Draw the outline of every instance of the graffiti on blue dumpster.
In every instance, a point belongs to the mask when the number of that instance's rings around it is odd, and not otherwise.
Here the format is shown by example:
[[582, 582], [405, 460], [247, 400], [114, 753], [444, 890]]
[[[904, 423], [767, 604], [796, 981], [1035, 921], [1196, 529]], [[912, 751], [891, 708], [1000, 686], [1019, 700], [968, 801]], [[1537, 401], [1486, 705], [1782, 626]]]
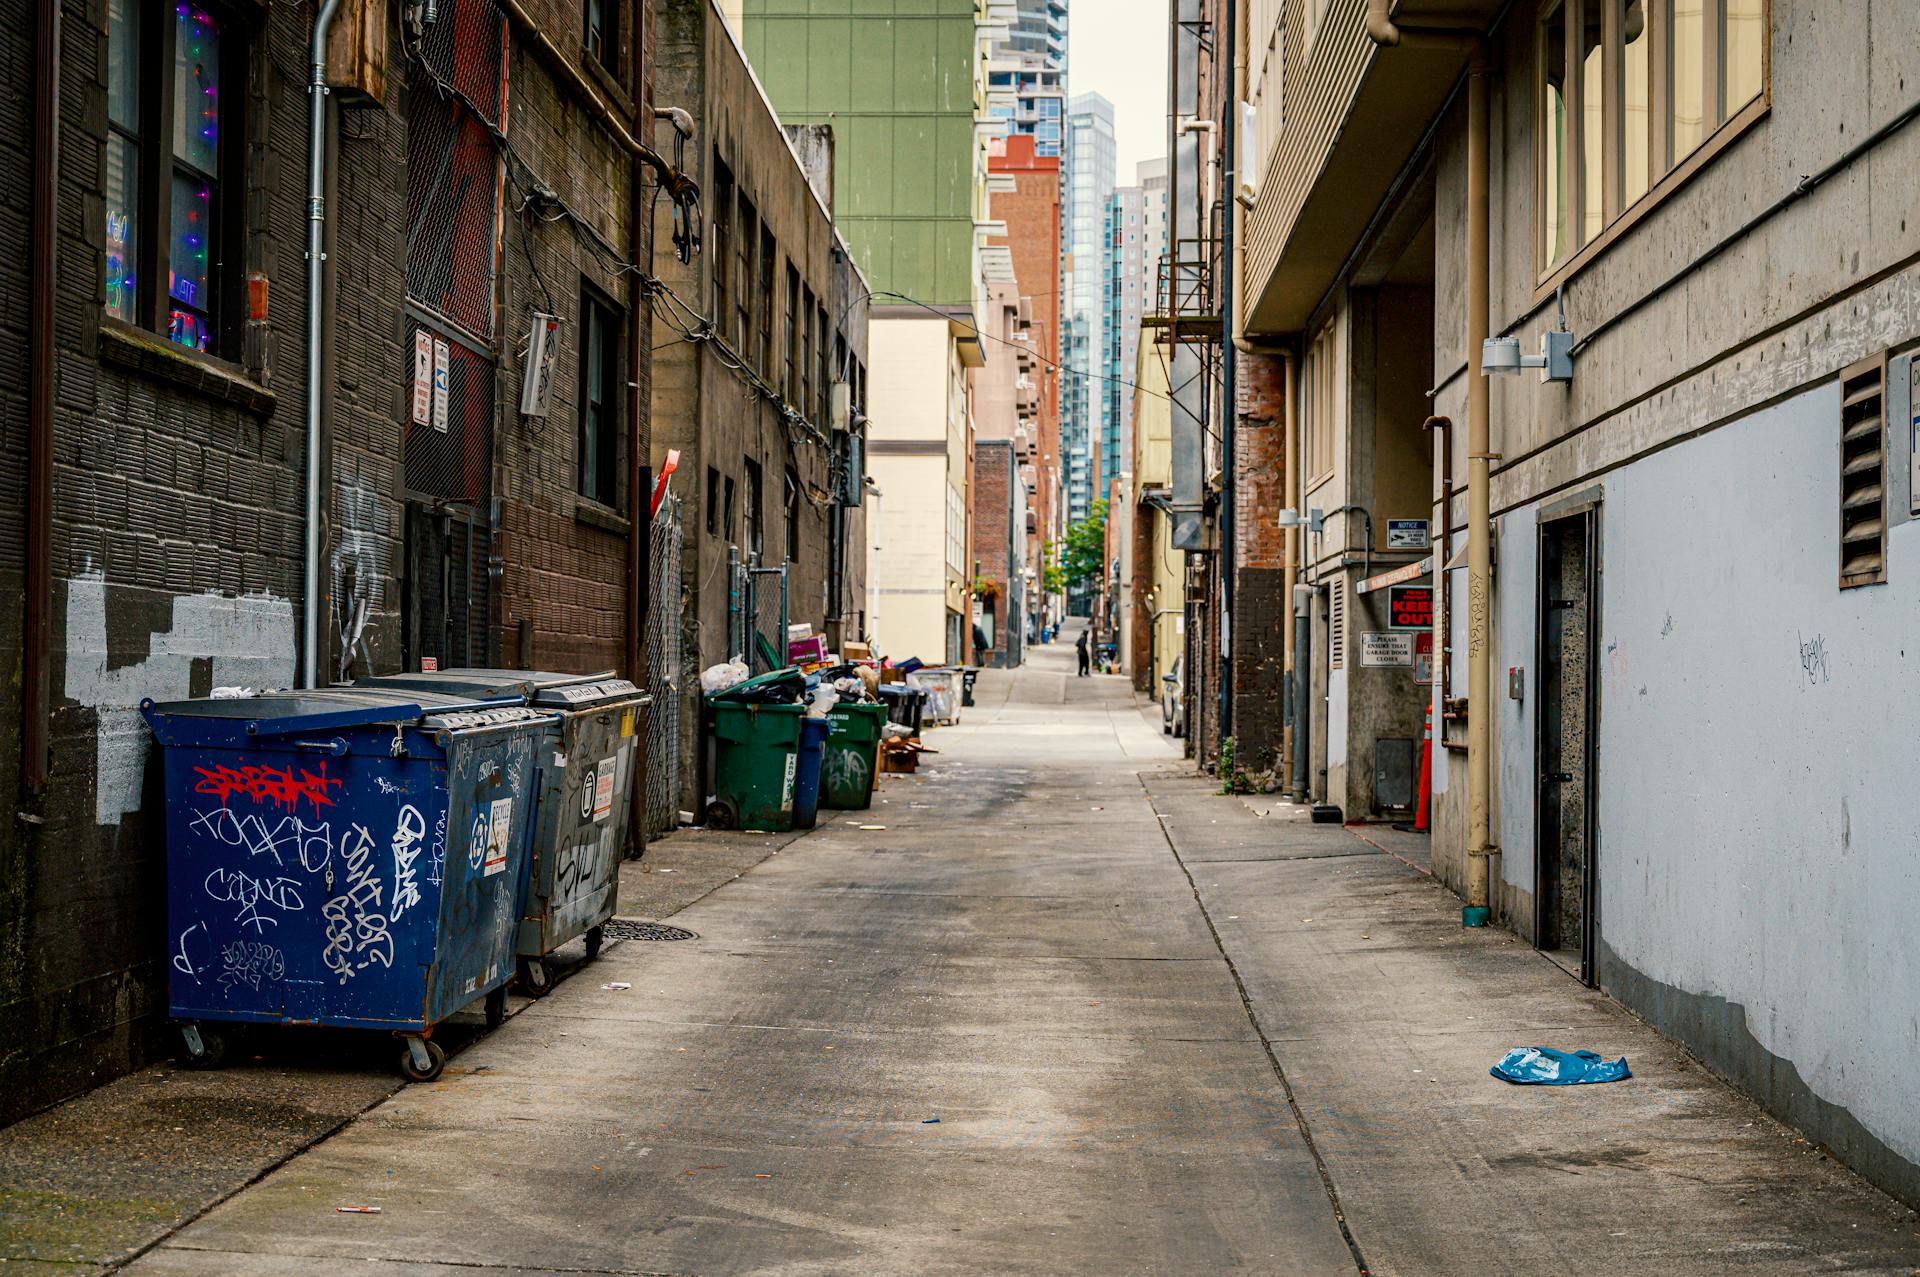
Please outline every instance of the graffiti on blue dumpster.
[[196, 984], [200, 983], [199, 978], [200, 973], [207, 969], [206, 965], [195, 963], [189, 951], [188, 940], [196, 931], [202, 933], [201, 943], [206, 943], [208, 939], [206, 923], [198, 922], [184, 929], [178, 938], [171, 962], [175, 970], [194, 979]]
[[400, 808], [391, 845], [394, 867], [394, 885], [389, 921], [398, 921], [409, 908], [420, 903], [420, 894], [415, 878], [415, 863], [420, 855], [426, 833], [425, 820], [418, 808], [410, 803]]
[[327, 969], [335, 973], [343, 986], [352, 976], [376, 964], [384, 968], [392, 965], [394, 948], [387, 917], [383, 910], [383, 881], [375, 874], [373, 857], [377, 846], [367, 828], [355, 822], [341, 841], [340, 854], [345, 873], [345, 891], [326, 902], [322, 910], [326, 940], [321, 960]]
[[255, 932], [262, 932], [269, 926], [278, 926], [284, 914], [302, 911], [306, 904], [296, 880], [283, 876], [257, 877], [243, 870], [216, 867], [205, 876], [204, 887], [208, 896], [216, 901], [238, 905], [233, 920], [243, 928], [252, 927]]
[[240, 814], [225, 806], [190, 813], [189, 825], [191, 831], [226, 846], [245, 848], [252, 858], [268, 857], [277, 867], [295, 863], [309, 873], [320, 873], [331, 858], [332, 835], [331, 826], [328, 822], [311, 823], [296, 815]]
[[303, 767], [251, 764], [235, 767], [219, 764], [209, 767], [194, 766], [197, 778], [193, 792], [216, 796], [224, 807], [235, 794], [257, 801], [270, 801], [289, 811], [296, 810], [303, 799], [311, 805], [315, 814], [324, 806], [335, 805], [328, 791], [342, 787], [345, 781], [327, 774], [327, 764], [322, 761], [317, 774]]
[[217, 982], [225, 989], [243, 983], [257, 992], [263, 980], [278, 981], [284, 977], [286, 966], [284, 954], [275, 946], [261, 941], [239, 940], [223, 946], [220, 955], [223, 968]]

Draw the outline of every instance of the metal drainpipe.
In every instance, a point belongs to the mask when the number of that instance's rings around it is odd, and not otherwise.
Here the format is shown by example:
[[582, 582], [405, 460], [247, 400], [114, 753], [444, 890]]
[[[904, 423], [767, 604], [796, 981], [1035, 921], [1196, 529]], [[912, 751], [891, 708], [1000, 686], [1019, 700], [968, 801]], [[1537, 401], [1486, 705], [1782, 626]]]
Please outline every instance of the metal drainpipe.
[[304, 557], [305, 591], [302, 627], [301, 686], [318, 686], [320, 628], [321, 501], [324, 287], [325, 170], [327, 37], [340, 0], [324, 0], [315, 17], [310, 46], [310, 102], [307, 273], [307, 345], [305, 550]]
[[1490, 783], [1491, 660], [1489, 634], [1491, 547], [1489, 480], [1490, 451], [1490, 400], [1488, 379], [1473, 363], [1489, 332], [1489, 279], [1488, 84], [1490, 65], [1486, 37], [1476, 30], [1399, 28], [1389, 17], [1390, 0], [1368, 0], [1366, 21], [1369, 38], [1382, 47], [1416, 43], [1430, 47], [1454, 47], [1468, 52], [1467, 238], [1468, 466], [1468, 792], [1467, 899], [1462, 911], [1462, 926], [1479, 927], [1490, 923], [1491, 856]]
[[[1300, 480], [1297, 399], [1297, 362], [1291, 350], [1282, 353], [1284, 371], [1283, 408], [1284, 417], [1283, 504], [1289, 509], [1300, 510]], [[1299, 536], [1297, 526], [1283, 530], [1284, 598], [1291, 608], [1300, 577], [1297, 559]], [[1299, 718], [1304, 708], [1292, 680], [1287, 685], [1288, 704], [1283, 731], [1283, 757], [1293, 759]], [[1283, 672], [1296, 670], [1300, 660], [1300, 645], [1296, 627], [1283, 626]]]
[[54, 311], [58, 265], [58, 203], [61, 77], [61, 0], [41, 0], [36, 14], [35, 83], [38, 100], [33, 139], [29, 319], [29, 394], [22, 690], [21, 782], [29, 796], [44, 793], [48, 774], [50, 623], [52, 583], [51, 552], [53, 481], [52, 451], [55, 390]]
[[[1238, 90], [1238, 66], [1231, 62], [1220, 137], [1224, 154], [1223, 175], [1222, 278], [1222, 442], [1221, 593], [1221, 614], [1216, 627], [1221, 637], [1219, 659], [1219, 743], [1222, 748], [1234, 731], [1232, 694], [1234, 683], [1231, 652], [1235, 638], [1234, 613], [1236, 560], [1235, 545], [1237, 374], [1237, 348], [1233, 340], [1235, 291], [1236, 141]], [[1234, 0], [1224, 0], [1223, 17], [1229, 38], [1238, 50]]]

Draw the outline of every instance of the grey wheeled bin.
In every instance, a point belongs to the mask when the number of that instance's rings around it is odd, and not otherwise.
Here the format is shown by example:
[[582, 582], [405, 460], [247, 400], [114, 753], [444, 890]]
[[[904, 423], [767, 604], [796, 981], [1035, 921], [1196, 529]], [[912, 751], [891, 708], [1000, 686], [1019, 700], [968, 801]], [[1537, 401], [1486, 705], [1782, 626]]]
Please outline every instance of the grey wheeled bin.
[[529, 996], [543, 996], [552, 981], [543, 959], [568, 941], [584, 935], [589, 959], [599, 954], [604, 924], [616, 911], [619, 861], [629, 833], [632, 789], [640, 750], [644, 750], [639, 711], [652, 700], [631, 682], [608, 673], [584, 676], [544, 672], [469, 668], [365, 677], [355, 686], [438, 691], [480, 700], [518, 699], [557, 716], [550, 744], [536, 759], [539, 800], [523, 913], [517, 937], [518, 983]]
[[180, 1024], [190, 1065], [212, 1066], [226, 1054], [227, 1030], [243, 1024], [312, 1024], [392, 1032], [406, 1040], [399, 1067], [411, 1081], [432, 1081], [444, 1066], [445, 1052], [429, 1038], [437, 1023], [482, 997], [492, 1022], [504, 1012], [504, 986], [512, 976], [523, 879], [535, 806], [534, 762], [557, 719], [521, 705], [489, 705], [423, 692], [324, 689], [140, 706], [163, 752], [170, 1015]]

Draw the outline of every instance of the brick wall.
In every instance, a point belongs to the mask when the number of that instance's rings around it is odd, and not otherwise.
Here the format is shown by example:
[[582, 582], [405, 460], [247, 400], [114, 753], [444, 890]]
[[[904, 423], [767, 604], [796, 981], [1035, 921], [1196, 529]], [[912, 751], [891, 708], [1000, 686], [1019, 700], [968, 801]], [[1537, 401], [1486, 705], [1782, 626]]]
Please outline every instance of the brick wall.
[[1236, 515], [1234, 520], [1235, 576], [1231, 655], [1234, 683], [1232, 714], [1236, 766], [1252, 773], [1273, 769], [1279, 758], [1283, 738], [1284, 648], [1286, 628], [1290, 623], [1290, 601], [1284, 597], [1285, 535], [1274, 516], [1285, 504], [1284, 362], [1277, 354], [1243, 351], [1238, 362], [1236, 385], [1237, 411], [1234, 466]]
[[1006, 627], [1019, 624], [1019, 618], [1008, 616], [1008, 600], [1014, 596], [1013, 583], [1007, 578], [1012, 514], [1011, 496], [1015, 473], [1014, 449], [1011, 440], [986, 440], [976, 442], [970, 494], [971, 560], [978, 564], [977, 579], [992, 583], [995, 592], [983, 602], [983, 609], [993, 617], [993, 645], [989, 652], [973, 651], [971, 662], [1005, 667], [1010, 648]]
[[[523, 43], [512, 54], [509, 139], [523, 172], [511, 182], [502, 260], [501, 344], [507, 355], [499, 382], [495, 460], [501, 519], [497, 549], [502, 564], [491, 648], [508, 664], [567, 672], [626, 671], [626, 642], [635, 608], [627, 596], [627, 539], [635, 503], [627, 488], [629, 399], [622, 388], [614, 392], [619, 482], [612, 504], [580, 495], [583, 309], [589, 297], [618, 316], [621, 384], [631, 366], [630, 335], [636, 322], [650, 335], [647, 313], [634, 314], [635, 295], [619, 265], [629, 254], [632, 162], [603, 126]], [[561, 322], [550, 409], [543, 418], [518, 413], [525, 363], [512, 355], [525, 341], [535, 311], [556, 314]], [[544, 187], [572, 213], [550, 203], [517, 218], [512, 208], [529, 190]], [[606, 88], [618, 87], [582, 51], [571, 55]], [[642, 440], [649, 400], [643, 393]], [[552, 21], [576, 21], [568, 11]]]

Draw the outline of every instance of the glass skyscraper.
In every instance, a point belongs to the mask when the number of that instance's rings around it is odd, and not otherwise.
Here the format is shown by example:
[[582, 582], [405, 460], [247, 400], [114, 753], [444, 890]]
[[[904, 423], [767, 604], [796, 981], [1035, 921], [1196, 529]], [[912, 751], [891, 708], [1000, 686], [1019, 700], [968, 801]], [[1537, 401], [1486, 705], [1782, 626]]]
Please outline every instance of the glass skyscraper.
[[1064, 374], [1062, 392], [1062, 434], [1067, 473], [1066, 513], [1069, 522], [1085, 518], [1104, 487], [1098, 448], [1113, 383], [1102, 379], [1108, 364], [1104, 294], [1107, 269], [1106, 216], [1115, 185], [1116, 145], [1112, 103], [1098, 93], [1075, 95], [1068, 104], [1068, 148], [1062, 238], [1066, 258], [1062, 273]]

